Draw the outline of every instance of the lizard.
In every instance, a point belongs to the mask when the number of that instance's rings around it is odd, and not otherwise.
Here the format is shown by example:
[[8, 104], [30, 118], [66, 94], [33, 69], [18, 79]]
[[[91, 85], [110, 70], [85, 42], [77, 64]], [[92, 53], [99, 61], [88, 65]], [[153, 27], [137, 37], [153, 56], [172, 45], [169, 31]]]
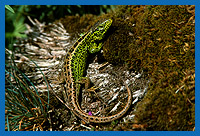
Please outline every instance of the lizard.
[[86, 72], [86, 64], [88, 57], [89, 53], [95, 53], [100, 51], [103, 45], [103, 43], [102, 39], [104, 38], [105, 34], [110, 27], [112, 23], [112, 19], [107, 19], [86, 32], [86, 33], [79, 38], [69, 50], [66, 55], [64, 59], [63, 73], [65, 82], [66, 84], [65, 95], [67, 94], [69, 106], [71, 111], [77, 116], [83, 120], [88, 123], [92, 122], [95, 123], [105, 123], [110, 122], [117, 119], [121, 117], [126, 113], [129, 108], [131, 104], [132, 99], [131, 95], [131, 91], [127, 88], [128, 95], [128, 99], [127, 103], [123, 109], [118, 113], [117, 114], [105, 117], [101, 117], [90, 115], [83, 111], [82, 110], [79, 105], [78, 99], [81, 87], [80, 81], [87, 78], [88, 77], [83, 77], [85, 72]]

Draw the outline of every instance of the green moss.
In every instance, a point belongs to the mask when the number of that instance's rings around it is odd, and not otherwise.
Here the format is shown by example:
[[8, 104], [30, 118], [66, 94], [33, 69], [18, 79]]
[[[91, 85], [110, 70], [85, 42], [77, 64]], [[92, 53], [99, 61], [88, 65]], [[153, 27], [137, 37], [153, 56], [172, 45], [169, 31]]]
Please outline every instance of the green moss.
[[[188, 12], [189, 6], [125, 6], [120, 8], [116, 15], [114, 15], [115, 22], [113, 24], [113, 33], [106, 42], [104, 46], [104, 57], [111, 63], [118, 64], [127, 62], [130, 68], [136, 70], [142, 70], [149, 75], [151, 82], [150, 82], [147, 95], [141, 103], [137, 106], [135, 122], [145, 125], [147, 130], [193, 130], [195, 124], [194, 119], [194, 109], [195, 105], [194, 102], [195, 98], [194, 94], [195, 90], [195, 42], [195, 32], [194, 23], [190, 20], [194, 14]], [[179, 93], [175, 93], [179, 88]], [[135, 27], [131, 26], [134, 24], [135, 22]]]
[[65, 16], [65, 18], [62, 18], [56, 21], [57, 22], [61, 22], [64, 26], [66, 30], [71, 36], [72, 39], [77, 39], [81, 33], [82, 33], [86, 32], [89, 27], [91, 27], [91, 24], [95, 24], [92, 22], [94, 22], [94, 18], [96, 18], [96, 15], [88, 14], [87, 14], [83, 16], [82, 17], [78, 15], [76, 16]]
[[130, 31], [130, 27], [131, 27], [127, 22], [122, 19], [117, 18], [115, 19], [114, 17], [113, 22], [111, 29], [109, 31], [113, 33], [110, 35], [108, 40], [106, 40], [103, 47], [104, 53], [103, 53], [106, 60], [111, 63], [115, 64], [119, 64], [127, 60], [129, 56], [130, 55], [126, 53], [129, 52], [129, 45], [132, 40], [132, 36], [129, 35]]

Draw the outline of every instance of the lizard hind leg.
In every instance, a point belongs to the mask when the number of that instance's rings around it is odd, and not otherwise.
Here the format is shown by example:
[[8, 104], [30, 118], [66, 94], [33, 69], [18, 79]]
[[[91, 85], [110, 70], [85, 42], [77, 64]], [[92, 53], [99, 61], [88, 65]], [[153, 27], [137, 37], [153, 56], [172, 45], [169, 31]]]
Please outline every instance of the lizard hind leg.
[[[90, 88], [89, 89], [91, 82], [91, 80], [87, 77], [81, 77], [80, 79], [76, 81], [77, 90], [76, 91], [76, 98], [80, 97], [79, 96], [81, 85], [81, 84], [85, 84], [85, 91], [89, 92], [91, 96], [91, 92], [95, 92], [94, 93], [100, 101], [102, 101], [97, 94], [95, 90], [98, 89], [94, 87], [94, 86]], [[83, 114], [84, 112], [80, 106], [80, 105], [77, 98], [76, 101], [79, 111], [80, 110]]]
[[[78, 81], [75, 82], [80, 84], [85, 84], [85, 90], [88, 91], [89, 93], [94, 92], [94, 94], [96, 95], [99, 100], [100, 99], [95, 90], [99, 88], [94, 86], [90, 87], [91, 86], [91, 81], [90, 78], [87, 77], [81, 77]], [[90, 87], [90, 88], [89, 87]]]

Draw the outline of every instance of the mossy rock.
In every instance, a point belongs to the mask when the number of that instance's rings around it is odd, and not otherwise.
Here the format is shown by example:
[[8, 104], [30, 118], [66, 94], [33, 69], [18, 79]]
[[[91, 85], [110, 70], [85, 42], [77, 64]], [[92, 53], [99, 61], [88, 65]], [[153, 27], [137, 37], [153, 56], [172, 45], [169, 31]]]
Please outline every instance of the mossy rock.
[[[127, 125], [127, 130], [133, 129], [135, 130], [134, 126], [141, 125], [141, 128], [136, 128], [136, 130], [194, 130], [195, 122], [195, 44], [195, 6], [166, 5], [168, 6], [120, 6], [114, 11], [110, 13], [102, 15], [98, 17], [91, 15], [87, 15], [83, 17], [72, 17], [72, 20], [66, 20], [70, 18], [68, 17], [61, 21], [66, 21], [65, 29], [69, 29], [77, 36], [77, 31], [82, 32], [87, 30], [98, 20], [105, 18], [113, 18], [113, 23], [106, 36], [103, 48], [103, 55], [108, 62], [117, 65], [126, 64], [130, 70], [142, 71], [149, 77], [150, 81], [148, 87], [148, 92], [141, 102], [137, 104], [135, 115], [135, 120]], [[68, 27], [70, 21], [72, 21], [72, 26]]]

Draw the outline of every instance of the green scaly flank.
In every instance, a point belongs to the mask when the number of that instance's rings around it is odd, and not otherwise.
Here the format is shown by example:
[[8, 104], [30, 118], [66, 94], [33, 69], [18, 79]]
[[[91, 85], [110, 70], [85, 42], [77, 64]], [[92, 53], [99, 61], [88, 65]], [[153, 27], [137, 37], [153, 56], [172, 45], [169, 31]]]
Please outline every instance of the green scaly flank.
[[[87, 59], [89, 53], [95, 53], [100, 51], [103, 45], [101, 40], [103, 39], [105, 34], [111, 25], [113, 20], [109, 19], [100, 24], [95, 28], [90, 29], [87, 33], [80, 38], [77, 43], [77, 46], [73, 48], [71, 48], [69, 52], [73, 52], [71, 57], [72, 57], [71, 61], [71, 65], [72, 73], [73, 77], [75, 80], [76, 81], [80, 80], [83, 76], [85, 72], [85, 70]], [[75, 50], [73, 49], [76, 48]]]

